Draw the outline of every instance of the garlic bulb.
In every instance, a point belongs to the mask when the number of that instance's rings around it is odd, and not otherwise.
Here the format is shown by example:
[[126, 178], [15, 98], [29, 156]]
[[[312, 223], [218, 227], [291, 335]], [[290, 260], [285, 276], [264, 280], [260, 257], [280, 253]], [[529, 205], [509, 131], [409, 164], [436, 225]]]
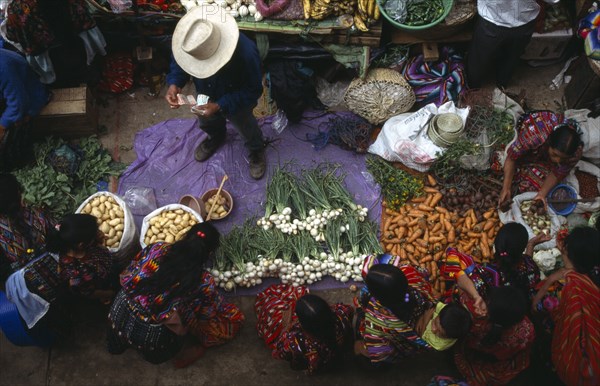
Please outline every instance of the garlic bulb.
[[247, 6], [248, 10], [250, 16], [254, 16], [257, 10], [255, 5], [253, 4], [251, 4]]
[[263, 17], [260, 13], [261, 12], [256, 11], [256, 14], [255, 12], [254, 17], [255, 21], [259, 22], [260, 21], [264, 18]]
[[245, 5], [241, 5], [238, 9], [239, 14], [242, 18], [243, 17], [247, 16], [249, 11], [248, 12], [248, 7]]

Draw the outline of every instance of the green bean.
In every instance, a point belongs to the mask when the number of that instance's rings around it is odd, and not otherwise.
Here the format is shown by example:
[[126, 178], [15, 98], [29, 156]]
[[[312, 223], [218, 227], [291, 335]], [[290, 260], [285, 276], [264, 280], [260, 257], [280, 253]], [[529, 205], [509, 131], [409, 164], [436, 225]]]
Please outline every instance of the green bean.
[[406, 18], [403, 24], [413, 26], [417, 26], [429, 24], [441, 17], [445, 9], [442, 0], [427, 0], [416, 3], [412, 1], [407, 7], [407, 13]]

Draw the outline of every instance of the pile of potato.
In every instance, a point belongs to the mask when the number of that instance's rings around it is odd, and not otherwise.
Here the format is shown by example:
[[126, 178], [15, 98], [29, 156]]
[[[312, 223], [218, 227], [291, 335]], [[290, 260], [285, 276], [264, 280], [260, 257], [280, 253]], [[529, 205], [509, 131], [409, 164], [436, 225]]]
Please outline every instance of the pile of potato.
[[82, 209], [81, 213], [86, 214], [90, 214], [96, 217], [100, 230], [106, 235], [105, 246], [109, 248], [118, 248], [120, 244], [124, 228], [124, 212], [120, 205], [115, 200], [113, 197], [106, 195], [98, 195], [90, 200]]
[[211, 208], [214, 203], [215, 207], [210, 215], [210, 219], [219, 219], [225, 217], [229, 213], [230, 209], [230, 203], [228, 203], [226, 198], [220, 194], [216, 194], [209, 197], [204, 203], [204, 207], [207, 214], [209, 213]]
[[158, 215], [149, 220], [148, 229], [144, 237], [144, 243], [147, 245], [154, 243], [164, 241], [162, 242], [172, 243], [180, 240], [190, 228], [198, 222], [194, 215], [182, 209], [175, 209], [173, 210], [164, 210]]
[[542, 233], [549, 235], [551, 232], [551, 220], [542, 203], [539, 201], [526, 200], [521, 203], [520, 207], [523, 219], [532, 230], [535, 235]]

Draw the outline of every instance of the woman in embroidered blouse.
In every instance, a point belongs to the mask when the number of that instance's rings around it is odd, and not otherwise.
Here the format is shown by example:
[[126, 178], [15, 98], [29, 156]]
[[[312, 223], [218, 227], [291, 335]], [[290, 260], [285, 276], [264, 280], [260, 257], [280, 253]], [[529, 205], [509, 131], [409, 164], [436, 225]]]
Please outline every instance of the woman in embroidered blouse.
[[185, 367], [202, 356], [205, 348], [225, 343], [236, 335], [245, 318], [237, 306], [226, 302], [218, 291], [213, 278], [204, 268], [210, 254], [218, 248], [220, 236], [217, 230], [209, 223], [201, 223], [193, 226], [180, 241], [170, 244], [161, 242], [150, 245], [143, 249], [121, 275], [121, 288], [112, 305], [109, 313], [108, 350], [113, 354], [120, 354], [130, 347], [136, 348], [146, 360], [152, 363], [162, 363], [179, 355], [175, 362], [175, 367]]
[[355, 300], [357, 311], [357, 333], [360, 337], [355, 344], [355, 353], [367, 357], [373, 365], [390, 364], [416, 353], [433, 349], [441, 351], [449, 348], [461, 337], [467, 333], [471, 322], [469, 313], [460, 306], [436, 303], [432, 295], [431, 287], [421, 272], [409, 265], [401, 264], [399, 257], [388, 255], [368, 256], [365, 260], [362, 272], [366, 285]]
[[575, 126], [571, 123], [564, 123], [554, 126], [544, 121], [543, 116], [540, 112], [540, 117], [522, 120], [518, 125], [517, 139], [506, 150], [507, 157], [504, 164], [504, 174], [503, 187], [499, 196], [499, 205], [506, 205], [511, 199], [512, 184], [518, 169], [532, 169], [522, 175], [517, 178], [521, 182], [520, 191], [538, 190], [534, 200], [540, 200], [546, 203], [546, 197], [552, 188], [568, 175], [570, 171], [577, 163], [582, 156], [583, 144]]
[[532, 258], [534, 246], [550, 239], [550, 237], [542, 233], [529, 240], [526, 228], [521, 223], [506, 223], [499, 231], [494, 241], [494, 258], [493, 263], [486, 266], [481, 266], [475, 263], [472, 257], [462, 253], [453, 248], [449, 248], [446, 253], [446, 260], [440, 271], [447, 279], [455, 279], [458, 288], [462, 289], [471, 298], [462, 300], [472, 302], [480, 310], [485, 308], [485, 303], [483, 299], [487, 294], [487, 288], [503, 285], [513, 285], [520, 289], [530, 301], [536, 293], [536, 287], [540, 280], [540, 272], [539, 268]]
[[43, 211], [23, 205], [21, 201], [21, 187], [14, 175], [3, 172], [0, 176], [0, 289], [9, 275], [26, 265], [31, 259], [39, 254], [44, 248], [47, 231], [53, 227], [52, 222]]
[[112, 255], [104, 245], [104, 234], [99, 230], [96, 217], [86, 214], [70, 214], [65, 216], [55, 229], [51, 229], [47, 237], [47, 250], [59, 255], [59, 274], [69, 290], [74, 295], [97, 299], [109, 303], [114, 295], [116, 277], [111, 277], [113, 264]]
[[464, 303], [472, 313], [474, 320], [473, 325], [467, 337], [456, 345], [454, 358], [458, 369], [471, 386], [504, 385], [529, 366], [531, 349], [535, 337], [535, 333], [533, 325], [526, 315], [528, 303], [523, 292], [512, 286], [503, 286], [488, 289], [489, 296], [485, 299], [487, 304], [483, 316], [481, 310], [473, 308], [473, 303]]
[[569, 385], [597, 385], [600, 381], [600, 322], [598, 318], [600, 314], [600, 235], [597, 229], [589, 227], [580, 227], [572, 230], [561, 247], [562, 254], [565, 267], [551, 275], [534, 300], [534, 305], [545, 295], [552, 283], [559, 280], [564, 281], [559, 298], [554, 297], [558, 304], [550, 310], [550, 315], [554, 323], [552, 337], [551, 349], [552, 361], [561, 380]]
[[308, 294], [308, 289], [302, 286], [296, 287], [285, 284], [274, 284], [257, 295], [255, 306], [258, 321], [257, 326], [258, 334], [272, 351], [272, 356], [277, 359], [281, 359], [289, 361], [292, 368], [296, 370], [305, 370], [309, 375], [326, 369], [339, 362], [345, 349], [351, 348], [352, 332], [352, 319], [355, 312], [351, 306], [339, 303], [330, 306], [325, 300], [315, 295]]

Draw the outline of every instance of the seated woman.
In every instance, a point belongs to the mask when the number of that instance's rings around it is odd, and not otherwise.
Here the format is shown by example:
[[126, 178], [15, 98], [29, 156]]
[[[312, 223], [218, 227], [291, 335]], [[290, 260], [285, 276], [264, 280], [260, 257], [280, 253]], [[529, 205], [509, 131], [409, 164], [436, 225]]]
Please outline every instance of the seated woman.
[[536, 112], [523, 116], [518, 124], [516, 140], [506, 149], [507, 157], [504, 164], [504, 174], [503, 187], [499, 196], [499, 204], [501, 208], [511, 201], [513, 180], [518, 182], [518, 192], [537, 191], [534, 200], [540, 200], [546, 203], [546, 196], [554, 186], [566, 177], [582, 156], [583, 144], [579, 133], [573, 123], [561, 123], [558, 118], [546, 119], [546, 116], [553, 116], [551, 112]]
[[296, 370], [306, 370], [309, 375], [326, 369], [339, 362], [345, 349], [351, 347], [352, 333], [352, 319], [355, 312], [351, 306], [339, 303], [329, 306], [325, 300], [315, 295], [309, 294], [307, 287], [295, 287], [284, 284], [272, 285], [257, 295], [255, 306], [258, 321], [257, 326], [258, 333], [272, 351], [272, 356], [277, 359], [281, 359], [289, 361], [292, 368]]
[[42, 210], [23, 205], [21, 198], [21, 187], [13, 174], [3, 173], [0, 176], [0, 288], [2, 288], [9, 275], [23, 267], [35, 256], [39, 255], [44, 248], [48, 231], [54, 226], [52, 221], [45, 214]]
[[86, 214], [69, 214], [48, 233], [47, 240], [47, 250], [59, 256], [59, 274], [71, 294], [88, 298], [98, 299], [104, 302], [111, 302], [114, 293], [116, 277], [113, 277], [113, 256], [104, 245], [104, 234], [99, 230], [96, 217]]
[[600, 309], [600, 234], [596, 229], [589, 227], [574, 228], [565, 240], [566, 249], [563, 258], [565, 269], [563, 273], [565, 282], [558, 306], [552, 314], [555, 325], [552, 340], [552, 361], [561, 380], [569, 385], [597, 385], [600, 381], [600, 321], [598, 317]]
[[10, 170], [23, 164], [33, 156], [30, 130], [31, 118], [37, 116], [48, 101], [48, 93], [45, 87], [39, 80], [37, 75], [32, 71], [24, 58], [15, 52], [0, 48], [0, 170]]
[[355, 300], [357, 311], [357, 333], [360, 337], [355, 344], [355, 353], [367, 357], [372, 364], [388, 364], [395, 363], [406, 357], [416, 353], [432, 349], [443, 350], [450, 348], [457, 340], [468, 332], [471, 321], [469, 314], [462, 306], [437, 304], [433, 298], [431, 287], [422, 275], [411, 266], [399, 264], [400, 259], [389, 255], [367, 257], [363, 267], [363, 275], [366, 285]]
[[[456, 345], [454, 359], [459, 371], [466, 379], [468, 384], [472, 386], [502, 385], [508, 382], [529, 366], [531, 349], [535, 336], [534, 326], [526, 316], [528, 307], [526, 298], [522, 291], [512, 286], [489, 288], [489, 295], [486, 300], [487, 317], [482, 315], [473, 308], [470, 308], [474, 318], [474, 322], [469, 334], [466, 338]], [[464, 304], [470, 307], [471, 303]]]
[[458, 287], [471, 297], [462, 301], [472, 301], [478, 307], [485, 307], [482, 296], [485, 297], [488, 286], [513, 285], [520, 289], [530, 300], [536, 292], [535, 288], [540, 280], [540, 272], [539, 268], [532, 258], [534, 246], [550, 239], [550, 237], [542, 233], [529, 240], [527, 230], [521, 223], [507, 223], [499, 231], [494, 241], [494, 262], [486, 266], [481, 266], [475, 263], [472, 257], [462, 253], [453, 248], [449, 248], [446, 253], [446, 260], [440, 271], [446, 279], [455, 279]]
[[[158, 364], [172, 359], [181, 351], [179, 358], [175, 362], [176, 367], [185, 367], [202, 356], [205, 348], [225, 343], [237, 334], [245, 318], [237, 306], [226, 302], [218, 291], [213, 278], [204, 267], [210, 256], [219, 246], [220, 234], [210, 223], [201, 223], [193, 226], [180, 241], [170, 244], [162, 242], [149, 245], [140, 252], [121, 275], [121, 287], [109, 311], [108, 349], [111, 354], [120, 354], [130, 347], [139, 351], [147, 362]], [[189, 345], [184, 350], [184, 343]]]
[[5, 16], [0, 29], [3, 38], [26, 56], [27, 61], [34, 71], [39, 74], [42, 83], [73, 87], [81, 83], [86, 83], [86, 66], [91, 64], [96, 54], [105, 55], [106, 42], [93, 17], [85, 0], [5, 0], [2, 5], [5, 9]]
[[114, 294], [111, 281], [112, 256], [108, 250], [101, 245], [104, 235], [99, 231], [95, 216], [80, 214], [71, 214], [64, 217], [62, 221], [47, 233], [46, 252], [36, 257], [22, 268], [9, 276], [6, 282], [7, 299], [15, 304], [27, 328], [27, 333], [33, 336], [39, 332], [51, 330], [53, 335], [66, 333], [64, 326], [68, 320], [65, 308], [69, 293], [89, 298], [109, 301]]

